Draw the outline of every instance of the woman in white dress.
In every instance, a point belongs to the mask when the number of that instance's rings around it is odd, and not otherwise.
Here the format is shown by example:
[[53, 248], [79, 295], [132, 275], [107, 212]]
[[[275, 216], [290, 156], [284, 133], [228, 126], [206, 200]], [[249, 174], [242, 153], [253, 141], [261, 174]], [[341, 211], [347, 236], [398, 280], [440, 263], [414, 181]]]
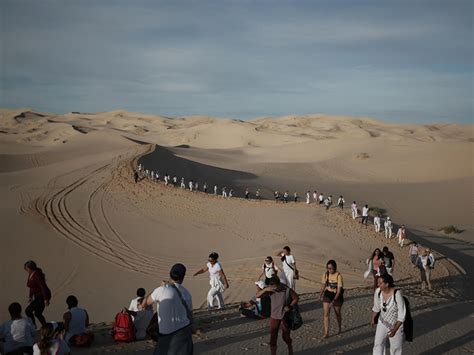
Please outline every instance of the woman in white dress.
[[295, 290], [295, 280], [299, 279], [299, 274], [296, 266], [295, 257], [291, 254], [291, 250], [289, 246], [285, 246], [282, 251], [278, 252], [276, 255], [281, 257], [281, 259], [283, 266], [282, 280], [284, 281], [289, 288]]
[[212, 310], [214, 306], [214, 300], [217, 299], [217, 310], [223, 309], [224, 305], [223, 293], [229, 286], [227, 278], [218, 259], [219, 257], [218, 253], [214, 252], [209, 255], [208, 262], [205, 267], [197, 271], [193, 276], [196, 276], [203, 273], [209, 271], [210, 277], [210, 285], [211, 287], [208, 293], [207, 298], [208, 310]]

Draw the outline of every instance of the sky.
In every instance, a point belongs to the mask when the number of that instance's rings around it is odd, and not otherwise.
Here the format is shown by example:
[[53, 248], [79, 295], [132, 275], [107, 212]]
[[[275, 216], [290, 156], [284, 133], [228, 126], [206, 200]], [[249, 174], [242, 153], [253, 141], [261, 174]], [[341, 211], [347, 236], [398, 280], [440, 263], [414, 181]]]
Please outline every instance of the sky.
[[473, 36], [474, 1], [455, 0], [397, 1], [338, 0], [318, 1], [251, 1], [245, 0], [225, 1], [88, 0], [76, 1], [0, 0], [0, 107], [30, 107], [39, 111], [62, 113], [74, 111], [97, 112], [118, 109], [176, 117], [195, 114], [244, 119], [266, 116], [299, 115], [318, 113], [372, 117], [400, 123], [424, 123], [439, 122], [473, 124], [474, 41]]

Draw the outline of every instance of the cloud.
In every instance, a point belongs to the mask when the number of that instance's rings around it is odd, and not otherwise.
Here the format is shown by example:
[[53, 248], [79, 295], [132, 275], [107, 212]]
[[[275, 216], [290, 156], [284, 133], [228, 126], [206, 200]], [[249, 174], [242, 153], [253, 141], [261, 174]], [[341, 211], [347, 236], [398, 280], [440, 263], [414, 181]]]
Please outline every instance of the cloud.
[[2, 40], [0, 106], [31, 106], [49, 111], [100, 111], [121, 107], [176, 116], [197, 113], [245, 118], [254, 116], [317, 112], [364, 115], [369, 113], [382, 118], [404, 120], [454, 120], [467, 122], [472, 119], [472, 86], [473, 60], [471, 2], [410, 1], [388, 2], [361, 1], [264, 1], [260, 2], [246, 1], [135, 1], [91, 1], [71, 2], [19, 0], [5, 0], [0, 3]]

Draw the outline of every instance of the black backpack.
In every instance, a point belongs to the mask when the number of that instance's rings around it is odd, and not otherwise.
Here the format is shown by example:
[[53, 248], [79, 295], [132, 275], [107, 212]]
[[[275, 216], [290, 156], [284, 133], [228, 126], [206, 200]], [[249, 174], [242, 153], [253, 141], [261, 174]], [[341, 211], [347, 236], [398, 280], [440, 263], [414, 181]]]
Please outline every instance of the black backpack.
[[[403, 323], [405, 336], [405, 340], [408, 342], [412, 342], [413, 340], [413, 319], [411, 313], [410, 307], [410, 303], [407, 297], [406, 296], [402, 296], [405, 304], [406, 312], [405, 319]], [[394, 300], [396, 304], [396, 295], [397, 289], [395, 289], [394, 294]], [[378, 296], [380, 297], [381, 292], [380, 290]]]
[[[406, 313], [405, 320], [403, 323], [404, 327], [405, 339], [406, 341], [411, 342], [413, 341], [413, 319], [411, 313], [410, 307], [410, 303], [407, 297], [403, 295], [403, 299], [405, 303]], [[395, 289], [394, 294], [394, 298], [396, 304], [396, 300], [395, 295], [397, 291], [397, 289]]]

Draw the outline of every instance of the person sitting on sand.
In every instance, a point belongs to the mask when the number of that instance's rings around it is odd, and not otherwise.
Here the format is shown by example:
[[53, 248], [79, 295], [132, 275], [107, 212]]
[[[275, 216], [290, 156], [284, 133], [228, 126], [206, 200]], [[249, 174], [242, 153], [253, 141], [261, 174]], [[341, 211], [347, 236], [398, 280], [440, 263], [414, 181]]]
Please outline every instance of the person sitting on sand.
[[391, 217], [387, 217], [384, 223], [385, 234], [385, 238], [391, 239], [392, 237], [392, 222], [390, 218]]
[[273, 259], [271, 256], [267, 256], [264, 261], [264, 263], [262, 267], [262, 272], [257, 279], [260, 280], [263, 275], [265, 275], [265, 284], [268, 285], [269, 283], [270, 278], [278, 274], [279, 269], [278, 268], [275, 264]]
[[139, 306], [141, 302], [140, 300], [143, 300], [146, 294], [146, 292], [144, 288], [138, 288], [136, 292], [137, 297], [132, 299], [128, 308], [128, 310], [135, 312], [136, 312], [139, 310]]
[[192, 297], [190, 293], [182, 284], [184, 280], [186, 272], [186, 267], [182, 264], [174, 264], [169, 272], [170, 278], [169, 282], [164, 282], [150, 294], [146, 298], [141, 305], [144, 309], [157, 303], [158, 340], [154, 354], [178, 354], [187, 355], [193, 354], [192, 325], [193, 320], [192, 309]]
[[[258, 298], [254, 296], [247, 302], [241, 302], [239, 309], [241, 316], [249, 318], [255, 318], [262, 319], [270, 317], [271, 311], [271, 300], [269, 295], [267, 295]], [[264, 281], [259, 281], [255, 282], [257, 293], [262, 290], [267, 286]]]
[[142, 307], [142, 304], [145, 298], [145, 293], [144, 296], [136, 299], [137, 303], [136, 310], [132, 310], [124, 308], [125, 311], [132, 317], [134, 324], [136, 332], [135, 337], [136, 340], [143, 340], [147, 335], [146, 331], [148, 326], [150, 322], [153, 317], [153, 308], [150, 306]]
[[205, 267], [197, 271], [193, 276], [194, 277], [205, 272], [209, 271], [210, 277], [210, 283], [211, 287], [208, 293], [207, 298], [207, 305], [210, 312], [214, 307], [214, 300], [217, 299], [217, 309], [220, 310], [224, 308], [225, 304], [224, 305], [223, 293], [229, 286], [227, 278], [220, 263], [218, 260], [219, 256], [217, 252], [212, 252], [209, 256], [208, 262]]
[[59, 335], [58, 337], [53, 323], [47, 323], [41, 327], [40, 334], [41, 340], [33, 345], [33, 355], [67, 355], [71, 353], [71, 351], [67, 343]]
[[330, 313], [330, 309], [333, 308], [335, 312], [338, 326], [338, 334], [341, 334], [342, 322], [341, 308], [344, 302], [343, 293], [344, 293], [343, 286], [343, 279], [341, 274], [337, 270], [337, 263], [333, 260], [328, 260], [326, 267], [326, 272], [322, 275], [321, 284], [321, 288], [319, 298], [323, 303], [324, 316], [324, 333], [323, 338], [327, 338], [329, 335]]
[[298, 304], [299, 298], [298, 294], [293, 290], [288, 288], [284, 285], [281, 284], [280, 280], [277, 276], [273, 276], [270, 281], [269, 286], [263, 289], [256, 294], [256, 298], [261, 298], [267, 295], [270, 295], [271, 301], [270, 332], [270, 344], [271, 354], [273, 355], [277, 353], [277, 347], [278, 333], [281, 326], [282, 330], [282, 338], [287, 345], [289, 354], [293, 354], [292, 340], [290, 334], [290, 329], [285, 319], [286, 312], [289, 312], [292, 307]]
[[69, 345], [76, 346], [90, 346], [94, 338], [92, 333], [87, 330], [87, 328], [89, 325], [89, 318], [88, 314], [86, 310], [78, 307], [78, 299], [73, 295], [67, 296], [66, 302], [68, 310], [63, 316], [64, 325], [66, 332], [65, 339]]
[[355, 220], [358, 216], [358, 210], [356, 202], [357, 201], [353, 201], [353, 202], [351, 206], [351, 211], [352, 219], [354, 219]]
[[19, 303], [16, 302], [9, 305], [8, 310], [11, 319], [0, 325], [0, 338], [5, 342], [3, 350], [6, 355], [11, 354], [31, 354], [35, 336], [35, 330], [30, 318], [21, 316], [22, 308]]
[[342, 195], [340, 195], [337, 203], [337, 206], [342, 209], [344, 208], [345, 201]]

